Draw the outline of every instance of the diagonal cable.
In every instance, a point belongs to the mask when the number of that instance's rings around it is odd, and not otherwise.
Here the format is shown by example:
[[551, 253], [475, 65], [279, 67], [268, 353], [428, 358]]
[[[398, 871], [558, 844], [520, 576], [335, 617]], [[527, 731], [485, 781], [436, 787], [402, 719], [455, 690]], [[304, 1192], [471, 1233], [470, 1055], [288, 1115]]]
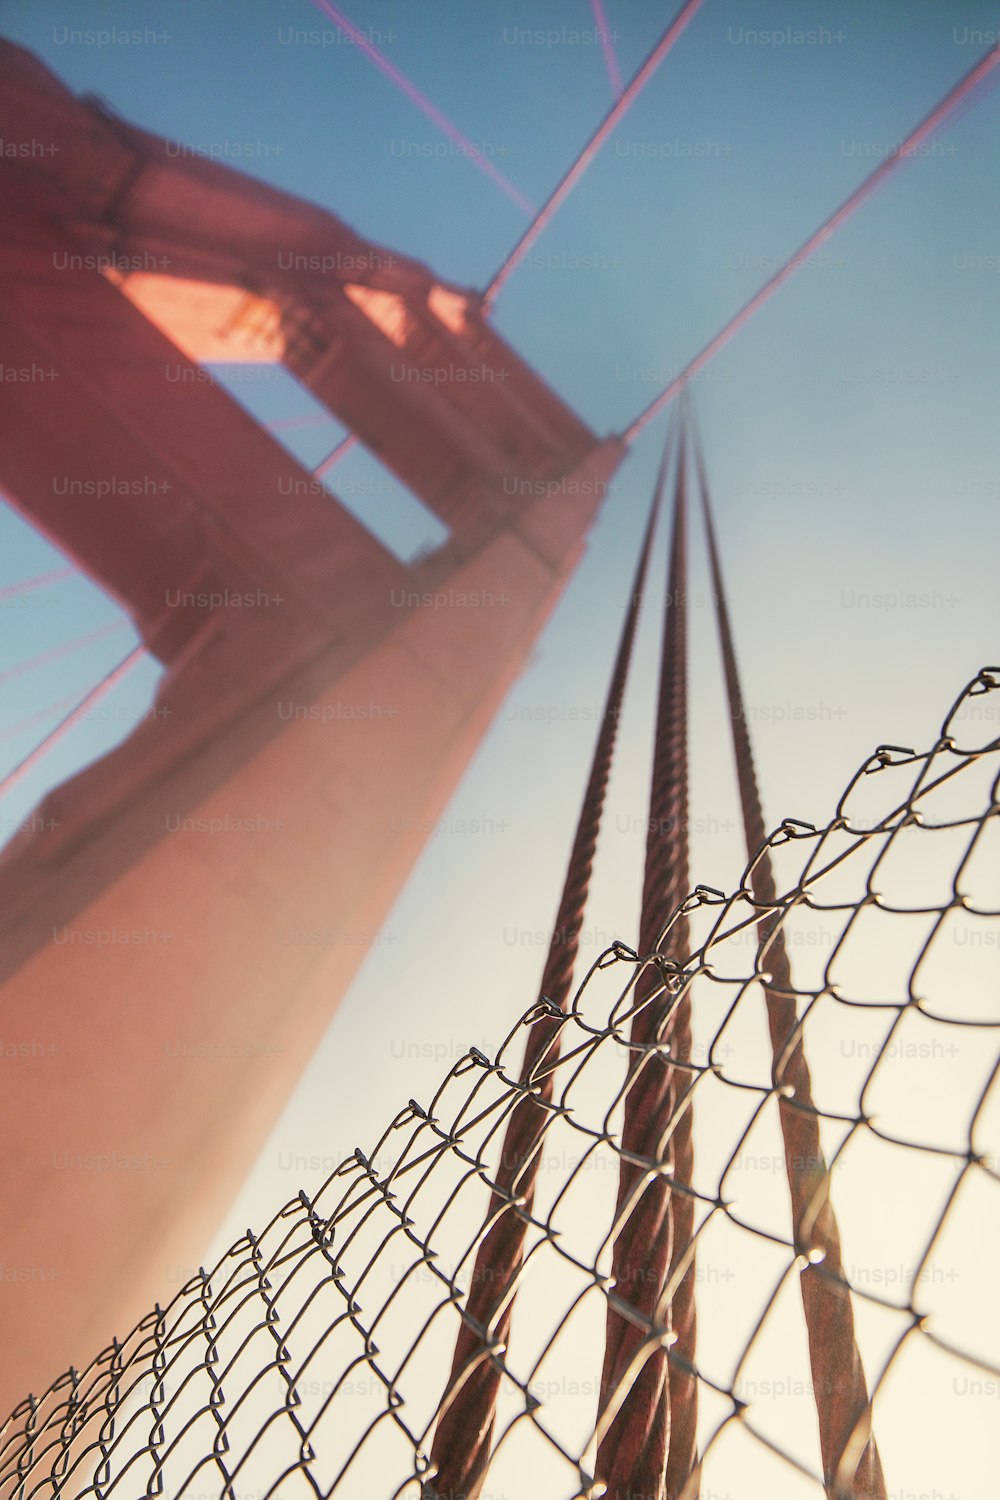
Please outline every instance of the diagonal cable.
[[120, 632], [130, 625], [130, 621], [122, 619], [110, 623], [47, 650], [0, 672], [0, 685], [33, 670], [41, 668], [66, 655], [85, 648], [113, 634]]
[[589, 166], [601, 147], [623, 117], [679, 37], [703, 0], [686, 0], [681, 9], [666, 29], [650, 53], [535, 216], [489, 283], [483, 295], [484, 306], [488, 309], [509, 277], [524, 258], [531, 246], [539, 237]]
[[623, 90], [621, 73], [614, 47], [614, 39], [609, 29], [603, 0], [591, 0], [591, 7], [596, 25], [597, 34], [600, 41], [610, 84], [616, 101], [621, 95]]
[[351, 22], [348, 17], [328, 0], [312, 0], [314, 6], [332, 20], [351, 40], [360, 51], [457, 147], [460, 154], [466, 157], [499, 187], [502, 192], [526, 214], [533, 213], [533, 205], [475, 146], [401, 71], [397, 69], [360, 29]]
[[39, 588], [46, 587], [54, 583], [63, 581], [71, 577], [80, 576], [77, 568], [72, 566], [66, 566], [0, 587], [0, 601]]
[[999, 43], [969, 70], [893, 152], [889, 154], [783, 265], [774, 273], [696, 356], [669, 383], [633, 421], [624, 434], [625, 442], [631, 442], [648, 425], [814, 252], [821, 247], [866, 198], [896, 169], [901, 161], [916, 155], [921, 144], [939, 129], [953, 123], [962, 109], [984, 91], [983, 87], [1000, 61]]
[[36, 763], [82, 719], [90, 708], [110, 691], [148, 653], [145, 644], [139, 644], [90, 689], [76, 705], [29, 753], [20, 763], [0, 779], [0, 796], [4, 795], [32, 769]]

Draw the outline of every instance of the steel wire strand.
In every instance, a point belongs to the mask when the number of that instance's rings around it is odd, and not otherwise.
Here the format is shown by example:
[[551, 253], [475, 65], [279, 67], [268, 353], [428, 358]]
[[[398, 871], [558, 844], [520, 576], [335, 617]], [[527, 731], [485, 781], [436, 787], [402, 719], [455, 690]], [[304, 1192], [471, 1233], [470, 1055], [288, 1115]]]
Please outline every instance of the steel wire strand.
[[[691, 1109], [684, 1109], [677, 1120], [678, 1076], [661, 1043], [683, 1046], [690, 1033], [690, 1001], [683, 989], [675, 1000], [660, 982], [656, 964], [642, 970], [636, 984], [637, 1009], [630, 1032], [629, 1086], [625, 1097], [621, 1149], [651, 1164], [646, 1170], [623, 1158], [620, 1169], [616, 1222], [629, 1204], [615, 1240], [612, 1261], [613, 1300], [609, 1302], [601, 1390], [601, 1411], [618, 1399], [620, 1404], [598, 1447], [597, 1470], [611, 1500], [624, 1500], [627, 1495], [663, 1496], [669, 1466], [671, 1481], [693, 1465], [697, 1386], [688, 1374], [667, 1360], [670, 1343], [691, 1363], [695, 1331], [694, 1260], [670, 1303], [661, 1307], [664, 1289], [683, 1249], [681, 1234], [690, 1230], [692, 1203], [671, 1193], [670, 1176], [690, 1182], [693, 1162]], [[655, 954], [665, 928], [688, 894], [685, 442], [681, 431], [674, 492], [674, 508], [663, 635], [640, 932], [640, 953]], [[687, 918], [680, 916], [670, 928], [671, 956], [682, 962], [688, 954]], [[615, 1302], [627, 1303], [629, 1314], [620, 1311]], [[665, 1160], [660, 1154], [667, 1134]]]
[[761, 952], [767, 975], [763, 983], [795, 1244], [804, 1261], [800, 1284], [807, 1334], [826, 1488], [831, 1499], [886, 1500], [885, 1482], [871, 1424], [868, 1390], [856, 1338], [850, 1290], [844, 1275], [839, 1226], [830, 1196], [830, 1177], [822, 1147], [808, 1063], [805, 1055], [784, 935], [776, 920], [777, 892], [766, 834], [702, 451], [696, 440], [695, 453], [732, 731], [734, 752], [753, 894], [757, 906], [772, 914], [761, 923]]
[[519, 1082], [521, 1092], [510, 1115], [453, 1358], [450, 1378], [430, 1457], [433, 1476], [424, 1486], [425, 1500], [472, 1500], [480, 1493], [490, 1459], [497, 1399], [516, 1297], [515, 1284], [522, 1267], [539, 1166], [541, 1141], [551, 1116], [556, 1061], [575, 968], [588, 891], [654, 533], [661, 506], [670, 447], [669, 437], [664, 449], [572, 849], [541, 982], [543, 1013], [529, 1030]]

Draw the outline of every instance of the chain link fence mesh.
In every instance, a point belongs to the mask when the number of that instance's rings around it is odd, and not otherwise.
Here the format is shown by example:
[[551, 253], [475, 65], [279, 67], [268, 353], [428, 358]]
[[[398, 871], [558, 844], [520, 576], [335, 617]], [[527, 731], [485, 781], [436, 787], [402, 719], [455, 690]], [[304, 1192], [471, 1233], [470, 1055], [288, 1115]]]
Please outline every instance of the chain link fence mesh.
[[[670, 924], [687, 919], [691, 952], [683, 966], [668, 959], [670, 927], [652, 954], [615, 942], [583, 978], [567, 1014], [536, 1002], [491, 1057], [471, 1047], [429, 1100], [409, 1100], [370, 1152], [357, 1151], [320, 1186], [300, 1194], [81, 1371], [71, 1370], [17, 1407], [0, 1434], [0, 1499], [166, 1496], [195, 1500], [306, 1500], [329, 1495], [387, 1500], [433, 1494], [432, 1436], [443, 1405], [462, 1402], [462, 1375], [447, 1376], [475, 1267], [509, 1114], [549, 1069], [537, 1183], [530, 1207], [508, 1190], [509, 1211], [528, 1217], [525, 1254], [515, 1287], [497, 1286], [497, 1318], [517, 1290], [508, 1346], [480, 1326], [477, 1359], [491, 1359], [501, 1374], [494, 1449], [481, 1500], [590, 1500], [604, 1491], [594, 1477], [596, 1448], [643, 1366], [669, 1339], [657, 1318], [645, 1320], [633, 1367], [602, 1395], [601, 1372], [608, 1307], [635, 1321], [635, 1307], [610, 1278], [625, 1099], [649, 1058], [667, 1050], [689, 1086], [676, 1091], [675, 1109], [695, 1109], [695, 1155], [690, 1180], [671, 1184], [691, 1205], [697, 1307], [698, 1467], [684, 1493], [705, 1500], [769, 1500], [831, 1493], [820, 1462], [816, 1407], [836, 1394], [814, 1388], [798, 1280], [832, 1274], [809, 1250], [810, 1213], [792, 1225], [787, 1172], [807, 1183], [814, 1219], [830, 1193], [842, 1228], [844, 1287], [850, 1290], [889, 1500], [987, 1500], [1000, 1473], [1000, 1310], [995, 1292], [1000, 1226], [1000, 690], [1000, 669], [988, 668], [962, 693], [929, 751], [882, 746], [852, 779], [825, 828], [785, 821], [766, 844], [781, 895], [765, 906], [753, 898], [750, 873], [730, 896], [698, 886]], [[764, 990], [777, 933], [790, 960], [799, 1038], [812, 1071], [812, 1102], [823, 1150], [818, 1160], [786, 1162], [777, 1112], [789, 1089], [771, 1058]], [[526, 1029], [543, 1014], [559, 1030], [559, 1055], [519, 1082]], [[666, 1119], [660, 1155], [627, 1160], [645, 1183], [663, 1176], [676, 1119]], [[678, 1056], [669, 1022], [683, 995], [691, 1000], [692, 1035]], [[636, 1042], [635, 1010], [653, 1005], [660, 1021]]]

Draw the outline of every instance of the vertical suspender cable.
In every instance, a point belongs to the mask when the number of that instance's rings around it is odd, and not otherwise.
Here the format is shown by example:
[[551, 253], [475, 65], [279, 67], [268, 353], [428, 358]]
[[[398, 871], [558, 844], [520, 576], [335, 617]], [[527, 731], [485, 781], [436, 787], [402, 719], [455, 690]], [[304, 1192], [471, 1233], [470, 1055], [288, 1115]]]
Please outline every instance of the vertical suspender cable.
[[549, 1121], [560, 1033], [569, 1000], [589, 884], [651, 548], [665, 482], [670, 445], [668, 440], [662, 459], [562, 893], [541, 983], [543, 1012], [530, 1028], [520, 1080], [521, 1094], [508, 1122], [498, 1169], [456, 1346], [446, 1399], [432, 1444], [430, 1478], [424, 1485], [425, 1500], [474, 1500], [480, 1493], [490, 1458], [501, 1369], [496, 1357], [506, 1349], [531, 1214], [542, 1141]]
[[[831, 1500], [886, 1500], [885, 1482], [871, 1426], [869, 1397], [855, 1333], [850, 1291], [844, 1276], [839, 1229], [830, 1196], [830, 1182], [820, 1141], [819, 1120], [813, 1103], [810, 1073], [798, 1024], [788, 956], [781, 928], [775, 931], [773, 917], [761, 922], [762, 942], [767, 943], [766, 968], [771, 980], [764, 986], [776, 1089], [791, 1091], [779, 1096], [779, 1112], [793, 1220], [793, 1239], [803, 1258], [801, 1286], [826, 1488]], [[700, 498], [706, 531], [740, 795], [754, 901], [763, 911], [775, 911], [776, 885], [766, 845], [766, 835], [700, 442], [695, 447]]]
[[[674, 1065], [690, 1051], [690, 1009], [687, 994], [665, 987], [662, 965], [649, 965], [639, 973], [630, 1039], [629, 1086], [625, 1099], [615, 1244], [601, 1392], [602, 1429], [597, 1458], [597, 1476], [606, 1483], [609, 1500], [638, 1495], [663, 1497], [667, 1473], [686, 1476], [694, 1464], [696, 1391], [694, 1379], [668, 1362], [668, 1342], [689, 1361], [693, 1354], [695, 1322], [693, 1262], [677, 1294], [664, 1305], [664, 1290], [691, 1233], [691, 1205], [671, 1188], [671, 1180], [690, 1184], [693, 1162], [690, 1106], [684, 1103], [684, 1073]], [[640, 934], [641, 953], [657, 953], [666, 927], [688, 894], [688, 859], [685, 444], [682, 428], [674, 495], [674, 512], [664, 622]], [[679, 915], [669, 930], [669, 957], [682, 961], [687, 957], [687, 920]]]

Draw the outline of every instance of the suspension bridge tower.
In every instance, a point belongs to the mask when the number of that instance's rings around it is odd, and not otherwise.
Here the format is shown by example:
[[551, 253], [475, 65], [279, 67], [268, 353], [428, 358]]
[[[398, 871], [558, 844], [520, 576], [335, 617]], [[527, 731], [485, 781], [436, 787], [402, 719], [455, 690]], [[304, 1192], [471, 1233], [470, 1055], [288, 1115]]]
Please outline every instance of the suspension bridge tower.
[[[0, 182], [4, 362], [51, 372], [50, 379], [6, 385], [1, 483], [10, 501], [129, 613], [145, 650], [166, 667], [153, 709], [117, 748], [55, 790], [0, 857], [4, 1037], [46, 1044], [5, 1076], [4, 1232], [2, 1407], [132, 1323], [211, 1233], [282, 1107], [455, 786], [570, 577], [624, 448], [618, 438], [600, 440], [490, 327], [475, 293], [440, 281], [423, 265], [363, 240], [334, 215], [124, 123], [95, 100], [74, 97], [31, 53], [3, 43]], [[202, 368], [210, 360], [280, 362], [446, 525], [448, 539], [412, 566], [401, 564], [318, 480], [242, 410]]]

